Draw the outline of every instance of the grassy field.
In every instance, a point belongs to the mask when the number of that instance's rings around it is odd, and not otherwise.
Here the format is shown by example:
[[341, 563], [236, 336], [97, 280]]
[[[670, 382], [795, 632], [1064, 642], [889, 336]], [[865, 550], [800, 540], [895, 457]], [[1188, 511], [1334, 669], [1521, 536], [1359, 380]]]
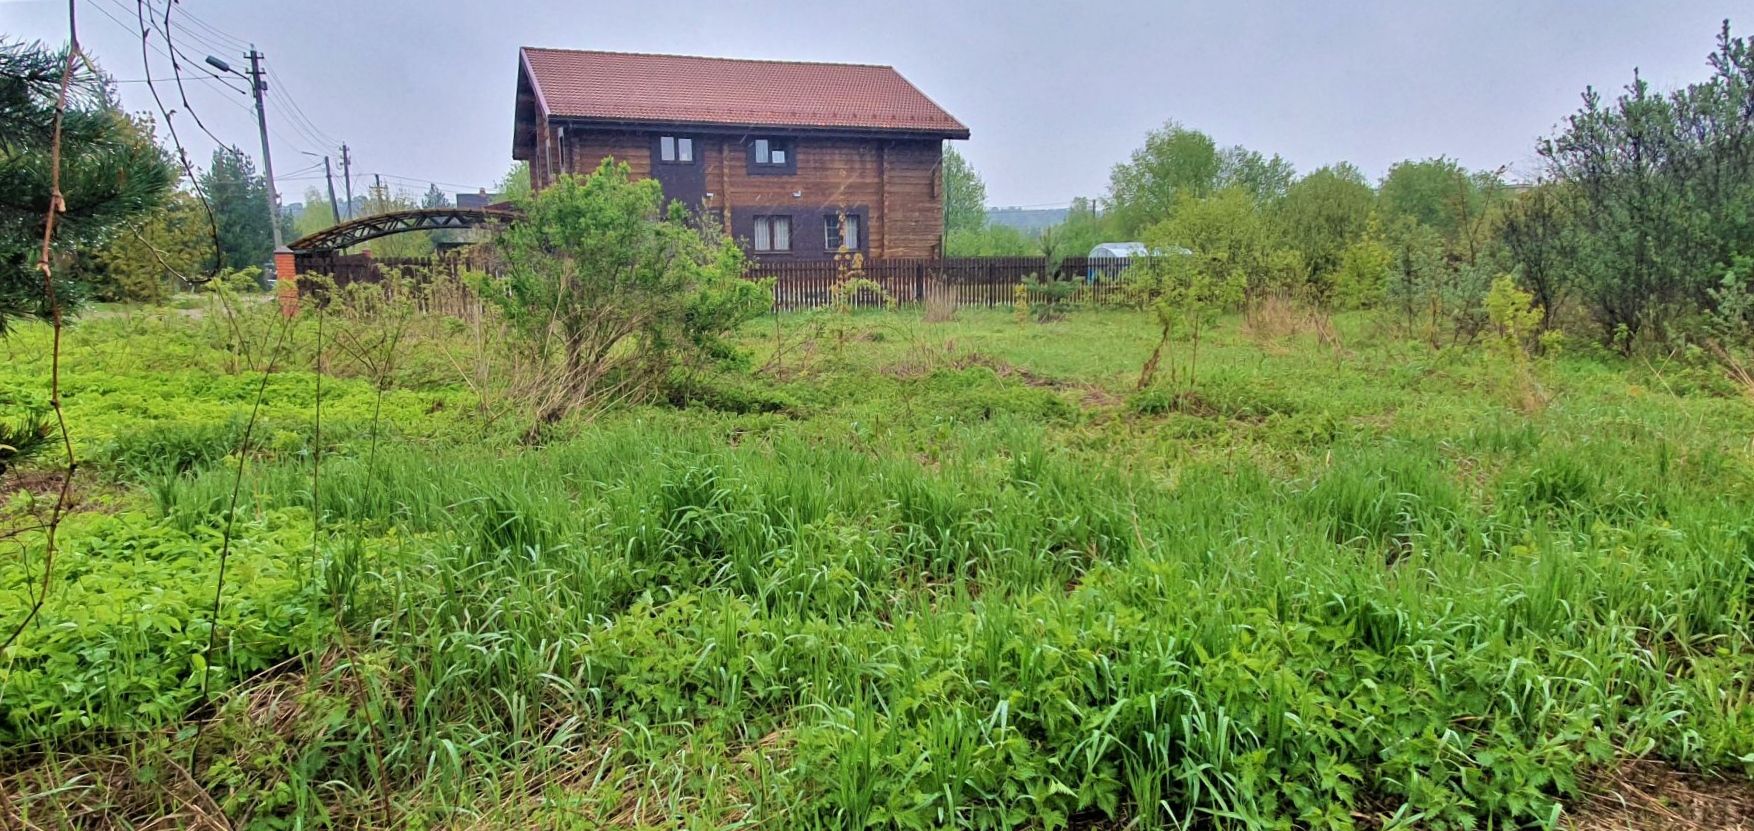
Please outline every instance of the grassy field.
[[[1196, 385], [1132, 389], [1157, 333], [1143, 313], [1081, 310], [1056, 323], [1018, 323], [1008, 310], [964, 310], [955, 322], [925, 323], [916, 311], [788, 315], [747, 327], [748, 372], [693, 381], [668, 404], [620, 407], [528, 446], [509, 421], [484, 425], [444, 346], [445, 330], [408, 343], [381, 391], [360, 371], [336, 370], [319, 378], [307, 319], [264, 386], [219, 317], [132, 311], [76, 325], [66, 351], [65, 403], [82, 464], [47, 604], [0, 668], [0, 781], [30, 823], [257, 828], [1161, 828], [1519, 827], [1590, 820], [1594, 795], [1639, 770], [1729, 794], [1745, 794], [1754, 755], [1754, 403], [1688, 356], [1627, 361], [1573, 348], [1521, 378], [1480, 347], [1439, 349], [1391, 338], [1364, 313], [1338, 320], [1339, 343], [1303, 333], [1259, 337], [1231, 317], [1201, 347]], [[24, 328], [0, 345], [0, 415], [42, 404], [47, 332]], [[0, 539], [0, 623], [15, 627], [42, 572], [40, 533]], [[1, 522], [26, 529], [53, 487], [53, 457], [0, 479]], [[239, 449], [259, 387], [265, 391], [231, 532], [216, 650], [203, 661]]]

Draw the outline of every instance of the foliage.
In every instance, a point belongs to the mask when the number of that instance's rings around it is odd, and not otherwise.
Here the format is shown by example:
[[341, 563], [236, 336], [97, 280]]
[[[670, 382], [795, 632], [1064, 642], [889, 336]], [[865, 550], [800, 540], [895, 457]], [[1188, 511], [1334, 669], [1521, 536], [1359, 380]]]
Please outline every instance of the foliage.
[[[431, 183], [419, 201], [418, 206], [424, 209], [431, 209], [452, 207], [453, 203], [449, 195], [440, 189], [436, 183]], [[435, 249], [442, 245], [459, 241], [461, 237], [461, 233], [457, 231], [447, 230], [426, 232], [424, 236], [428, 238]]]
[[292, 233], [297, 237], [302, 237], [333, 226], [338, 221], [334, 209], [326, 195], [313, 186], [305, 190], [303, 199], [304, 211], [294, 220]]
[[[98, 246], [161, 205], [169, 197], [178, 177], [171, 158], [155, 144], [151, 122], [129, 118], [120, 111], [106, 79], [87, 63], [76, 61], [62, 128], [60, 179], [64, 210], [57, 219], [54, 251], [62, 261], [55, 264], [55, 294], [63, 309], [74, 309], [94, 288], [66, 265], [67, 254]], [[19, 318], [47, 318], [51, 312], [42, 274], [37, 268], [51, 188], [50, 159], [54, 119], [66, 52], [0, 38], [0, 336]]]
[[1519, 288], [1512, 277], [1503, 274], [1494, 280], [1483, 304], [1493, 331], [1488, 343], [1490, 350], [1497, 361], [1507, 365], [1511, 381], [1519, 397], [1519, 404], [1526, 410], [1546, 405], [1546, 395], [1532, 371], [1531, 364], [1537, 349], [1543, 347], [1556, 350], [1563, 336], [1560, 330], [1541, 331], [1541, 324], [1546, 315], [1543, 309], [1534, 303], [1533, 295]]
[[1129, 235], [1170, 216], [1183, 198], [1200, 198], [1212, 193], [1223, 165], [1216, 144], [1205, 134], [1171, 121], [1147, 134], [1144, 146], [1134, 151], [1127, 162], [1115, 165], [1111, 172], [1109, 194], [1111, 209], [1118, 217], [1119, 227]]
[[1058, 256], [1085, 256], [1097, 245], [1106, 242], [1122, 241], [1123, 234], [1117, 226], [1113, 213], [1099, 213], [1093, 201], [1083, 198], [1074, 199], [1064, 222], [1043, 231], [1042, 240], [1053, 247]]
[[1115, 231], [1130, 239], [1149, 226], [1169, 219], [1184, 197], [1201, 198], [1229, 188], [1244, 193], [1257, 205], [1269, 205], [1286, 195], [1296, 175], [1291, 163], [1276, 155], [1268, 157], [1237, 145], [1220, 149], [1209, 135], [1171, 121], [1147, 134], [1145, 145], [1133, 152], [1128, 162], [1115, 165], [1111, 172], [1109, 198]]
[[1375, 195], [1362, 173], [1348, 163], [1316, 169], [1290, 185], [1283, 198], [1274, 205], [1271, 221], [1281, 245], [1299, 251], [1306, 269], [1305, 281], [1319, 297], [1330, 298], [1340, 278], [1337, 273], [1349, 248], [1361, 238], [1372, 213]]
[[[62, 553], [57, 600], [46, 607], [44, 624], [29, 628], [0, 673], [7, 695], [0, 716], [0, 735], [12, 743], [31, 736], [147, 729], [181, 716], [196, 700], [206, 674], [209, 686], [224, 688], [312, 646], [328, 621], [318, 601], [320, 582], [300, 572], [309, 553], [309, 521], [292, 511], [241, 520], [225, 575], [231, 601], [220, 608], [225, 648], [213, 666], [203, 661], [218, 559], [220, 517], [203, 505], [200, 511], [158, 518], [135, 512], [114, 516], [83, 514], [68, 534], [78, 540]], [[21, 588], [30, 578], [26, 570], [10, 561], [0, 569], [0, 596], [8, 596], [6, 622], [25, 607]]]
[[524, 161], [515, 162], [502, 179], [496, 184], [495, 189], [505, 200], [513, 202], [521, 202], [532, 194], [531, 177], [529, 163]]
[[[1230, 187], [1207, 198], [1181, 197], [1171, 217], [1147, 230], [1143, 238], [1149, 249], [1167, 254], [1157, 258], [1165, 268], [1147, 268], [1140, 276], [1146, 279], [1163, 278], [1170, 282], [1186, 282], [1196, 274], [1211, 286], [1225, 286], [1223, 294], [1228, 295], [1232, 286], [1239, 292], [1258, 291], [1283, 276], [1277, 267], [1282, 261], [1274, 256], [1277, 250], [1261, 211], [1243, 190]], [[1177, 256], [1180, 251], [1190, 252], [1191, 256]]]
[[1560, 193], [1566, 186], [1550, 183], [1542, 183], [1519, 194], [1507, 204], [1498, 228], [1498, 237], [1505, 249], [1508, 259], [1516, 266], [1519, 283], [1529, 289], [1544, 313], [1542, 326], [1550, 326], [1557, 311], [1570, 304], [1577, 288], [1575, 227], [1566, 207], [1570, 199]]
[[1729, 268], [1725, 270], [1716, 287], [1707, 290], [1712, 305], [1706, 323], [1707, 333], [1721, 342], [1735, 346], [1754, 346], [1754, 256], [1737, 255]]
[[207, 278], [206, 270], [214, 257], [212, 229], [205, 207], [191, 195], [180, 191], [172, 194], [164, 205], [143, 217], [131, 227], [117, 233], [91, 256], [90, 271], [96, 294], [104, 299], [162, 303], [177, 289]]
[[27, 409], [0, 421], [0, 475], [43, 454], [50, 447], [51, 437], [55, 435], [53, 424], [41, 409]]
[[830, 310], [839, 315], [850, 315], [856, 306], [868, 305], [862, 301], [873, 298], [882, 308], [894, 308], [896, 299], [879, 282], [860, 276], [853, 276], [863, 272], [854, 270], [843, 273], [837, 281], [830, 286]]
[[766, 309], [770, 299], [756, 284], [742, 280], [743, 254], [730, 240], [708, 240], [678, 212], [661, 213], [661, 191], [656, 180], [631, 181], [626, 165], [607, 161], [586, 178], [567, 176], [524, 201], [525, 219], [502, 232], [497, 243], [507, 271], [501, 287], [487, 293], [527, 349], [546, 367], [532, 415], [540, 425], [580, 409], [651, 395], [675, 364], [692, 365], [729, 355], [722, 335]]
[[1384, 229], [1385, 245], [1392, 256], [1384, 296], [1384, 309], [1397, 326], [1400, 336], [1422, 340], [1432, 345], [1470, 341], [1486, 322], [1482, 303], [1496, 272], [1491, 262], [1471, 262], [1454, 253], [1439, 230], [1402, 215]]
[[[365, 244], [373, 255], [380, 258], [417, 258], [430, 256], [435, 248], [435, 235], [440, 232], [423, 231], [395, 234], [377, 238]], [[422, 206], [413, 199], [401, 193], [392, 193], [387, 186], [372, 186], [361, 210], [361, 215], [369, 216], [415, 209]]]
[[988, 224], [977, 228], [963, 228], [951, 230], [946, 234], [945, 251], [947, 256], [1025, 256], [1039, 253], [1039, 240], [1032, 239], [1022, 231], [1013, 227], [995, 224]]
[[258, 173], [251, 157], [235, 148], [215, 148], [208, 168], [199, 174], [201, 189], [214, 214], [224, 268], [264, 267], [270, 262], [273, 251], [273, 231], [268, 218], [269, 196], [265, 178]]
[[946, 143], [943, 150], [942, 171], [945, 232], [952, 236], [958, 233], [978, 233], [986, 227], [986, 187], [980, 176], [954, 146]]
[[1349, 243], [1341, 252], [1338, 267], [1322, 293], [1333, 306], [1344, 309], [1372, 307], [1382, 300], [1396, 258], [1384, 241], [1380, 222], [1373, 214], [1367, 222], [1363, 235]]
[[1513, 278], [1506, 275], [1495, 278], [1484, 301], [1484, 307], [1494, 331], [1493, 346], [1506, 356], [1521, 356], [1525, 358], [1533, 353], [1540, 324], [1544, 316], [1544, 310], [1534, 303], [1533, 295], [1519, 288]]
[[1403, 161], [1392, 166], [1380, 185], [1379, 194], [1381, 209], [1390, 221], [1405, 218], [1435, 230], [1447, 240], [1460, 241], [1486, 212], [1496, 193], [1497, 181], [1493, 174], [1470, 172], [1455, 160], [1445, 157]]
[[1154, 250], [1169, 252], [1185, 250], [1185, 255], [1172, 254], [1151, 258], [1134, 279], [1144, 290], [1144, 302], [1156, 317], [1161, 340], [1141, 375], [1138, 388], [1149, 387], [1164, 346], [1175, 329], [1185, 332], [1190, 340], [1184, 383], [1191, 388], [1195, 383], [1201, 337], [1221, 313], [1241, 304], [1252, 285], [1264, 285], [1270, 273], [1271, 252], [1258, 210], [1242, 190], [1231, 188], [1203, 200], [1184, 195], [1172, 218], [1150, 230], [1145, 241]]
[[[201, 319], [156, 310], [87, 319], [67, 331], [68, 410], [83, 467], [55, 596], [0, 664], [0, 734], [16, 747], [0, 780], [27, 825], [301, 827], [1271, 828], [1562, 827], [1601, 778], [1632, 761], [1745, 783], [1754, 754], [1754, 711], [1737, 697], [1754, 683], [1754, 500], [1745, 344], [1754, 278], [1740, 234], [1736, 162], [1735, 80], [1662, 104], [1714, 144], [1639, 167], [1613, 141], [1607, 167], [1582, 167], [1510, 200], [1496, 178], [1441, 159], [1402, 165], [1360, 227], [1357, 181], [1331, 170], [1285, 207], [1268, 160], [1215, 149], [1217, 174], [1173, 189], [1160, 214], [1130, 214], [1157, 256], [1125, 275], [1143, 309], [1063, 309], [1051, 331], [1014, 323], [1079, 285], [1026, 283], [1011, 308], [969, 308], [927, 328], [911, 309], [851, 313], [869, 285], [848, 257], [833, 319], [845, 349], [816, 349], [824, 315], [754, 317], [769, 296], [740, 277], [740, 255], [613, 164], [524, 200], [531, 221], [505, 232], [503, 283], [471, 276], [484, 308], [421, 316], [400, 283], [337, 293], [290, 323], [219, 282]], [[1662, 361], [1630, 361], [1602, 349], [1561, 352], [1541, 290], [1599, 316], [1602, 270], [1617, 250], [1698, 265], [1646, 326], [1709, 338]], [[32, 460], [23, 460], [0, 510], [12, 556], [0, 563], [0, 626], [25, 607], [42, 546]], [[0, 423], [36, 429], [49, 332], [29, 322], [0, 366]], [[1264, 343], [1228, 312], [1250, 294], [1281, 301], [1295, 290], [1319, 300], [1316, 331]], [[1641, 237], [1612, 211], [1663, 207], [1614, 178], [1631, 170], [1693, 212], [1692, 226], [1655, 225], [1698, 248]], [[209, 635], [219, 527], [247, 456], [212, 666], [197, 661]], [[1125, 225], [1082, 210], [1041, 244], [1079, 254]], [[529, 449], [527, 423], [557, 400], [592, 425]], [[533, 391], [525, 419], [499, 419], [487, 398], [520, 383]], [[602, 357], [582, 404], [566, 406], [580, 353]], [[783, 372], [741, 373], [742, 353], [790, 351]], [[288, 333], [280, 371], [258, 376], [268, 333]], [[261, 383], [261, 442], [238, 446]], [[1747, 66], [1727, 31], [1720, 64]], [[1313, 216], [1295, 244], [1278, 221]]]
[[1539, 146], [1550, 176], [1563, 185], [1564, 209], [1574, 226], [1575, 279], [1605, 342], [1616, 339], [1626, 349], [1641, 337], [1659, 341], [1674, 337], [1677, 324], [1692, 311], [1711, 308], [1710, 290], [1735, 256], [1754, 250], [1754, 77], [1754, 54], [1745, 38], [1732, 37], [1726, 21], [1710, 61], [1713, 77], [1667, 94], [1655, 93], [1639, 75], [1611, 103], [1593, 89], [1585, 91], [1582, 108], [1566, 120], [1560, 133]]
[[1033, 310], [1033, 319], [1040, 324], [1064, 319], [1071, 310], [1073, 304], [1086, 290], [1086, 284], [1078, 280], [1063, 280], [1041, 279], [1034, 275], [1029, 275], [1018, 285], [1014, 304], [1019, 322], [1027, 321]]
[[1232, 187], [1244, 190], [1257, 204], [1270, 205], [1285, 197], [1297, 178], [1294, 166], [1277, 154], [1268, 157], [1259, 152], [1233, 145], [1220, 151], [1220, 167], [1216, 184], [1218, 188]]

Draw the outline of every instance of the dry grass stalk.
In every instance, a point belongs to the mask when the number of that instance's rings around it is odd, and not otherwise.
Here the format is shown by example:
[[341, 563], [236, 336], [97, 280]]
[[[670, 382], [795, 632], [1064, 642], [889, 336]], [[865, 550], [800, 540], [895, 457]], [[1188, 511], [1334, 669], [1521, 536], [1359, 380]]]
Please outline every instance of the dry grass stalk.
[[925, 323], [946, 323], [956, 321], [958, 306], [953, 296], [943, 292], [928, 292], [923, 302], [924, 318]]

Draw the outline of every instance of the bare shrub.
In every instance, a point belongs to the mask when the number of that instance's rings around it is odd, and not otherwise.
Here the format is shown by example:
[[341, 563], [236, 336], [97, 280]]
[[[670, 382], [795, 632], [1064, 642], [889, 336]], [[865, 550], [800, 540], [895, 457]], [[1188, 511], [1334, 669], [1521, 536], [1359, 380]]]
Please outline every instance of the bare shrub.
[[927, 292], [923, 302], [923, 315], [925, 323], [946, 323], [956, 321], [958, 312], [958, 306], [954, 298], [946, 293], [933, 291]]
[[1279, 341], [1301, 333], [1306, 330], [1310, 315], [1287, 291], [1262, 291], [1244, 305], [1243, 332], [1258, 344]]

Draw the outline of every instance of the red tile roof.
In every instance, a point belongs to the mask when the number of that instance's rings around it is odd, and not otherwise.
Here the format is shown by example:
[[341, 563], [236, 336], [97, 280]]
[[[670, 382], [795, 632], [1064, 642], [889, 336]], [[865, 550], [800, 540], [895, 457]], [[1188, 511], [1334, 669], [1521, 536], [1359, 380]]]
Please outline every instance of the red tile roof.
[[520, 52], [539, 100], [549, 116], [639, 122], [681, 122], [712, 125], [904, 131], [967, 139], [969, 130], [889, 66], [773, 61], [554, 49], [525, 47]]

